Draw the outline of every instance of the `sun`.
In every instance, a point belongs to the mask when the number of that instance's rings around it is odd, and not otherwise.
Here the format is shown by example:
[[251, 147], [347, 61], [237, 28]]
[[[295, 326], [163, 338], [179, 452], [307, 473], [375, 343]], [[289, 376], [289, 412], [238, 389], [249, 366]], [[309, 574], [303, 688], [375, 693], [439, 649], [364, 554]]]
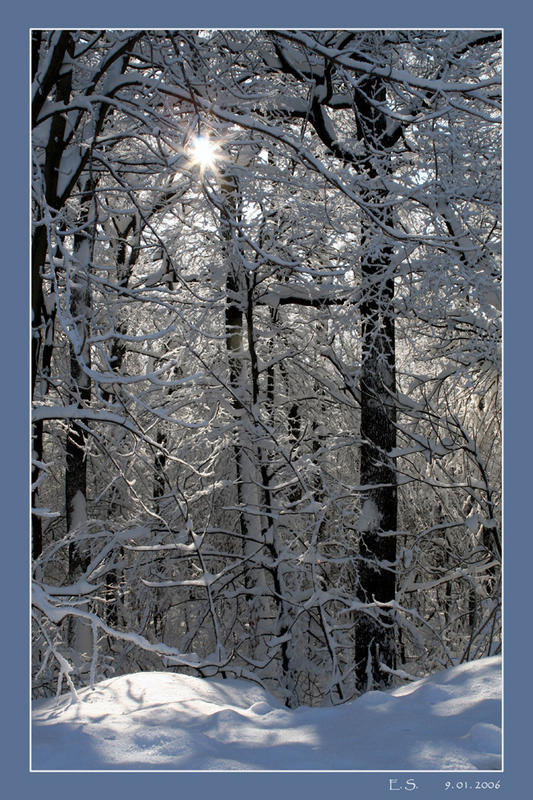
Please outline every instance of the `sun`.
[[189, 156], [191, 164], [198, 167], [202, 173], [208, 170], [215, 170], [218, 161], [223, 157], [221, 151], [217, 143], [213, 141], [207, 136], [199, 135], [194, 138], [190, 147]]

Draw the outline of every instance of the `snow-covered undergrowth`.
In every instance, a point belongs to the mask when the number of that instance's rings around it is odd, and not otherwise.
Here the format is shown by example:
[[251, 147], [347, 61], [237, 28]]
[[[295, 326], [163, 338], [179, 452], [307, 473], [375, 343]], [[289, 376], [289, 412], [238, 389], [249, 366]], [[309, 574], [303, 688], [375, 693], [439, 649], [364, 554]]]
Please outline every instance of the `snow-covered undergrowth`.
[[72, 702], [70, 696], [35, 702], [33, 712], [32, 769], [37, 770], [155, 770], [495, 770], [501, 768], [501, 658], [493, 657], [455, 667], [388, 692], [374, 691], [339, 707], [285, 709], [280, 702], [254, 684], [240, 680], [206, 680], [162, 672], [141, 673], [109, 679], [79, 693], [80, 702]]

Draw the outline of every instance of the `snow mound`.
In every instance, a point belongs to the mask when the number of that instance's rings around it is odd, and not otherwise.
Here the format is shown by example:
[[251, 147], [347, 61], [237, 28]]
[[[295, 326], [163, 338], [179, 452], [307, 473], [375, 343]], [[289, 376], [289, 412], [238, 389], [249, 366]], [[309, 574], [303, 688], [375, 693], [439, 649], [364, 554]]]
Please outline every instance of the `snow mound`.
[[357, 700], [338, 707], [287, 709], [276, 699], [255, 684], [241, 680], [202, 679], [164, 672], [140, 673], [109, 679], [79, 693], [80, 702], [72, 702], [70, 696], [35, 702], [33, 712], [32, 770], [257, 770], [280, 771], [307, 770], [439, 770], [452, 771], [501, 769], [501, 659], [495, 656], [455, 667], [393, 690], [368, 692]]

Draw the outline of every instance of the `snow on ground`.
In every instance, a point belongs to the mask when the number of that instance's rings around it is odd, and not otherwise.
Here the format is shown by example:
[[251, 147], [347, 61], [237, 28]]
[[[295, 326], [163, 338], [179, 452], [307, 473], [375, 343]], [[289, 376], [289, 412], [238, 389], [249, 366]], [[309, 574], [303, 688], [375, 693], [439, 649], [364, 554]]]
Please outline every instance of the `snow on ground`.
[[463, 664], [393, 690], [369, 692], [352, 702], [336, 707], [286, 709], [279, 701], [251, 682], [240, 680], [202, 679], [164, 672], [139, 673], [106, 680], [79, 693], [80, 702], [72, 702], [70, 695], [34, 702], [33, 714], [32, 769], [37, 770], [352, 770], [501, 770], [501, 658], [494, 657]]

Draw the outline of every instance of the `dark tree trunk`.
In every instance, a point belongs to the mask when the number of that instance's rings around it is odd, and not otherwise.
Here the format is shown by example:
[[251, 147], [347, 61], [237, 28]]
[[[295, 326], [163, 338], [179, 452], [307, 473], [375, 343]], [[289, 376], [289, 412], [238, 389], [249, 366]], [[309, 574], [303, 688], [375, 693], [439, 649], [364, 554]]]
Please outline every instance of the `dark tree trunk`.
[[[42, 388], [41, 396], [47, 393], [52, 355], [53, 326], [55, 313], [47, 310], [42, 276], [49, 246], [47, 226], [42, 223], [36, 226], [32, 239], [31, 266], [32, 319], [31, 376], [32, 398], [36, 399], [37, 383], [40, 372], [45, 382]], [[72, 88], [72, 69], [62, 69], [65, 55], [73, 55], [73, 41], [70, 33], [65, 31], [60, 34], [45, 74], [41, 76], [41, 84], [34, 98], [32, 112], [32, 124], [36, 123], [37, 118], [48, 93], [54, 88], [54, 97], [59, 102], [68, 103]], [[66, 126], [66, 115], [56, 114], [52, 119], [45, 154], [44, 174], [46, 179], [45, 200], [52, 212], [58, 210], [59, 203], [57, 195], [59, 168], [64, 146], [64, 137]], [[43, 547], [42, 519], [36, 514], [32, 514], [32, 556], [35, 560], [41, 555]], [[34, 424], [32, 443], [34, 460], [41, 463], [44, 459], [43, 421]], [[42, 31], [33, 31], [32, 36], [32, 82], [36, 77], [39, 67], [39, 54], [42, 38]], [[41, 468], [36, 464], [32, 469], [32, 484], [37, 484]], [[35, 508], [39, 507], [38, 491], [35, 487], [32, 493], [32, 503]]]
[[[264, 448], [258, 442], [257, 447], [257, 457], [261, 479], [262, 493], [262, 508], [264, 522], [261, 532], [262, 540], [265, 544], [265, 548], [271, 560], [271, 566], [265, 566], [270, 577], [274, 591], [276, 611], [275, 636], [283, 638], [288, 631], [283, 598], [284, 592], [283, 579], [280, 568], [278, 547], [274, 528], [273, 499], [267, 455]], [[255, 342], [256, 338], [254, 327], [254, 285], [250, 275], [247, 282], [247, 303], [246, 312], [248, 344], [250, 359], [251, 385], [251, 400], [253, 408], [257, 408], [260, 399], [259, 366]], [[281, 672], [280, 681], [283, 685], [287, 680], [290, 670], [290, 664], [287, 641], [283, 641], [280, 646], [280, 658]], [[274, 392], [273, 377], [267, 376], [267, 409], [273, 409]], [[286, 697], [286, 705], [291, 706], [291, 697]]]
[[[89, 276], [92, 247], [91, 231], [87, 230], [89, 215], [94, 193], [94, 182], [89, 179], [84, 187], [79, 222], [80, 232], [75, 235], [74, 240], [72, 269], [74, 274], [66, 279], [71, 281], [70, 295], [71, 293], [70, 309], [76, 331], [76, 342], [69, 341], [70, 371], [70, 388], [71, 402], [80, 408], [87, 408], [91, 399], [91, 382], [86, 370], [90, 365], [90, 350], [87, 344], [90, 325], [89, 314], [91, 305]], [[66, 446], [65, 496], [67, 531], [75, 535], [79, 528], [86, 521], [87, 478], [87, 424], [73, 420], [68, 428]], [[88, 565], [90, 556], [86, 544], [79, 545], [74, 540], [69, 547], [69, 575], [71, 580], [76, 580], [84, 571]]]
[[[243, 368], [242, 357], [244, 322], [243, 295], [243, 287], [235, 257], [233, 240], [234, 234], [233, 225], [238, 209], [238, 187], [237, 180], [229, 174], [223, 174], [220, 183], [224, 202], [221, 208], [221, 230], [225, 251], [224, 256], [227, 266], [226, 281], [225, 331], [229, 373], [229, 386], [232, 394], [231, 398], [235, 419], [237, 424], [233, 434], [233, 448], [235, 463], [235, 483], [237, 495], [237, 503], [240, 507], [245, 505], [243, 486], [244, 476], [243, 462], [244, 456], [239, 428], [241, 423], [244, 408], [242, 400], [242, 372]], [[249, 534], [247, 516], [242, 510], [239, 514], [240, 531], [244, 546]]]
[[[70, 268], [72, 272], [66, 279], [71, 281], [70, 292], [70, 309], [76, 339], [69, 341], [70, 373], [70, 401], [81, 409], [89, 406], [91, 398], [91, 380], [84, 368], [90, 368], [90, 349], [87, 343], [90, 330], [90, 311], [91, 303], [89, 275], [93, 244], [93, 234], [90, 229], [89, 216], [94, 196], [95, 185], [93, 179], [88, 179], [82, 191], [78, 231], [74, 237], [73, 252]], [[81, 578], [89, 566], [91, 554], [86, 534], [87, 510], [87, 450], [88, 438], [87, 424], [73, 419], [67, 431], [66, 444], [65, 487], [66, 527], [71, 539], [68, 550], [68, 570], [69, 582], [74, 583]], [[69, 621], [67, 636], [69, 643], [81, 655], [89, 652], [92, 642], [92, 633], [89, 625], [84, 621], [73, 617]]]
[[[133, 216], [119, 240], [116, 255], [116, 271], [117, 283], [120, 288], [127, 288], [134, 267], [139, 255], [137, 220]], [[105, 604], [105, 617], [108, 624], [115, 628], [118, 624], [120, 617], [120, 586], [123, 576], [121, 571], [115, 568], [106, 573]], [[120, 377], [127, 350], [125, 341], [119, 336], [127, 333], [127, 324], [119, 320], [116, 324], [116, 330], [119, 335], [111, 341], [110, 363], [114, 372]], [[123, 513], [121, 497], [121, 489], [115, 485], [111, 490], [112, 493], [108, 509], [108, 516], [111, 520]], [[118, 400], [115, 388], [103, 389], [102, 396], [105, 402], [112, 404]], [[133, 242], [128, 241], [129, 236], [133, 236]], [[119, 555], [123, 556], [122, 548]]]
[[[41, 555], [43, 547], [43, 541], [42, 522], [41, 517], [37, 514], [32, 514], [32, 559], [35, 560]], [[43, 423], [40, 419], [33, 427], [32, 448], [34, 460], [41, 463], [43, 455]], [[37, 508], [39, 504], [38, 493], [36, 486], [40, 473], [40, 467], [37, 463], [32, 466], [32, 482], [35, 487], [32, 491], [32, 507]]]
[[[378, 221], [364, 220], [362, 243], [367, 253], [362, 259], [362, 302], [360, 308], [361, 319], [362, 361], [360, 380], [361, 414], [360, 482], [365, 487], [359, 545], [357, 598], [364, 603], [387, 603], [395, 598], [395, 579], [397, 508], [397, 491], [394, 459], [389, 454], [396, 446], [395, 374], [394, 283], [391, 266], [392, 251], [379, 225], [392, 226], [386, 190], [368, 190], [365, 197]], [[393, 615], [385, 609], [375, 608], [360, 614], [356, 624], [356, 684], [360, 691], [390, 683], [390, 673], [381, 669], [380, 663], [391, 669], [395, 667], [396, 647]], [[369, 154], [363, 165], [366, 174], [372, 182], [390, 172], [390, 159], [384, 151], [386, 131], [386, 116], [373, 105], [386, 100], [385, 86], [381, 79], [372, 77], [364, 81], [356, 96], [358, 116], [358, 136], [366, 142]]]

